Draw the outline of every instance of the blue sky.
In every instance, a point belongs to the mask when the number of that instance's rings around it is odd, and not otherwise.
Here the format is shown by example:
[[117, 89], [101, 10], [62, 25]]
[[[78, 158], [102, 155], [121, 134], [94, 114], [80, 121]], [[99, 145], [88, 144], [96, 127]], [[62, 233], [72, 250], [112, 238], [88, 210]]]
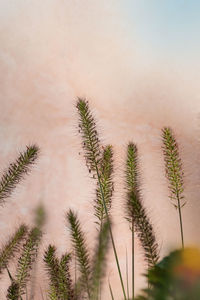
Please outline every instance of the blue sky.
[[139, 37], [144, 51], [146, 47], [150, 48], [156, 55], [167, 56], [165, 55], [185, 57], [194, 55], [199, 57], [200, 47], [200, 0], [132, 0], [128, 0], [123, 3], [127, 3], [126, 12], [127, 20], [130, 26], [130, 30]]

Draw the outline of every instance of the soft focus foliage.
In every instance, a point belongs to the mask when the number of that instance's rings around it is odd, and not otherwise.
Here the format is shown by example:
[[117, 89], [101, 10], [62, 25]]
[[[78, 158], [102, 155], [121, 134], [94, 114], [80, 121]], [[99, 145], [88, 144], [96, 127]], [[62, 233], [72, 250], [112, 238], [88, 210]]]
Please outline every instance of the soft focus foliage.
[[162, 300], [184, 300], [193, 299], [195, 300], [200, 299], [200, 250], [196, 248], [186, 248], [183, 250], [178, 250], [174, 251], [167, 256], [158, 263], [153, 269], [149, 271], [147, 276], [149, 280], [150, 288], [145, 290], [144, 291], [143, 295], [136, 298], [137, 300], [141, 299], [156, 300], [164, 299]]

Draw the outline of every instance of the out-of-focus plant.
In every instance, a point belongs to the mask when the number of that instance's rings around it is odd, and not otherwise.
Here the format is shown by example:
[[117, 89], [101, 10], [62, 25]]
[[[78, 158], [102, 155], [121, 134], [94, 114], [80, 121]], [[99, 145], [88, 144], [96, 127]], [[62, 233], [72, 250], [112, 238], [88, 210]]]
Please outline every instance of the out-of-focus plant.
[[147, 276], [150, 284], [149, 288], [143, 291], [142, 295], [136, 297], [136, 300], [189, 300], [196, 300], [200, 299], [200, 250], [196, 248], [184, 248], [186, 249], [178, 250], [174, 251], [164, 258], [154, 267], [148, 272]]
[[25, 242], [22, 247], [22, 251], [21, 255], [18, 260], [17, 268], [16, 273], [14, 277], [10, 276], [11, 281], [11, 285], [9, 286], [7, 295], [7, 299], [17, 299], [15, 300], [21, 299], [23, 295], [27, 294], [27, 284], [30, 280], [31, 276], [31, 272], [33, 268], [35, 261], [37, 257], [38, 250], [42, 235], [42, 227], [44, 223], [45, 218], [44, 209], [40, 206], [36, 211], [35, 225], [29, 232]]

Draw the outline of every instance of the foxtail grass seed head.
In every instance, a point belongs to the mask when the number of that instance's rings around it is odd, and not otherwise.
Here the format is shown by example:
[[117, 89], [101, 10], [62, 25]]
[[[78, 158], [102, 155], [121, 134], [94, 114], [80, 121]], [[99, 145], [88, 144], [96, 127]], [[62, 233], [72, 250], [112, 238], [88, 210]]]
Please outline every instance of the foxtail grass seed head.
[[19, 285], [17, 282], [13, 281], [12, 281], [11, 285], [9, 287], [7, 292], [7, 296], [6, 298], [10, 300], [20, 300]]
[[[113, 176], [113, 150], [111, 145], [107, 145], [104, 149], [99, 165], [100, 183], [98, 180], [97, 182], [96, 197], [94, 205], [95, 215], [97, 218], [97, 222], [101, 227], [103, 220], [107, 219], [106, 218], [106, 215], [103, 202], [102, 196], [102, 192], [103, 191], [104, 200], [105, 200], [108, 212], [110, 212], [112, 201], [112, 196], [114, 187], [112, 178]], [[101, 183], [102, 190], [102, 191], [101, 191], [100, 185]]]
[[0, 181], [0, 204], [2, 204], [5, 200], [7, 198], [11, 195], [16, 186], [30, 171], [31, 166], [33, 165], [38, 156], [39, 150], [39, 149], [36, 145], [32, 145], [32, 146], [27, 147], [26, 151], [25, 151], [19, 155], [18, 159], [13, 163], [11, 163], [7, 171], [5, 171]]
[[136, 195], [134, 196], [138, 198], [138, 199], [141, 198], [139, 186], [140, 185], [139, 180], [138, 156], [138, 152], [137, 147], [134, 143], [130, 142], [128, 145], [127, 150], [126, 166], [125, 173], [125, 179], [126, 199], [126, 204], [125, 211], [127, 220], [131, 223], [133, 219], [134, 214], [133, 209], [133, 207], [130, 195], [131, 193]]
[[140, 240], [142, 246], [144, 250], [144, 255], [149, 268], [153, 267], [157, 262], [159, 257], [158, 252], [158, 244], [157, 244], [153, 228], [146, 213], [145, 209], [134, 193], [130, 193], [130, 200], [132, 207], [134, 223], [135, 230]]
[[12, 289], [12, 284], [17, 284], [14, 286], [18, 286], [18, 291], [19, 297], [22, 297], [26, 292], [26, 287], [31, 275], [31, 272], [33, 264], [34, 263], [37, 256], [37, 251], [39, 242], [41, 237], [41, 233], [39, 229], [35, 226], [30, 232], [22, 248], [22, 253], [18, 261], [17, 269], [14, 281], [12, 282], [10, 288], [9, 286], [8, 292], [9, 294], [9, 290]]
[[72, 280], [70, 271], [70, 267], [71, 255], [68, 253], [64, 255], [63, 254], [60, 261], [59, 270], [59, 285], [60, 293], [63, 299], [69, 300], [73, 300], [74, 298], [74, 293]]
[[57, 257], [56, 256], [56, 247], [51, 245], [49, 245], [47, 250], [45, 251], [44, 256], [44, 260], [50, 283], [50, 288], [49, 295], [53, 295], [50, 298], [54, 296], [54, 294], [57, 298], [59, 295], [59, 261]]
[[89, 253], [88, 248], [84, 234], [81, 228], [81, 225], [76, 213], [75, 213], [70, 209], [67, 213], [66, 217], [70, 226], [70, 230], [71, 238], [73, 246], [77, 259], [79, 266], [80, 271], [82, 278], [82, 283], [85, 288], [89, 298], [90, 298], [90, 289], [89, 278], [91, 270], [90, 263]]
[[89, 108], [88, 102], [84, 99], [79, 98], [77, 102], [77, 107], [79, 115], [79, 129], [82, 136], [82, 142], [83, 148], [85, 151], [85, 156], [87, 167], [88, 165], [89, 172], [93, 172], [95, 175], [97, 164], [99, 163], [101, 154], [100, 147], [99, 139], [96, 127], [96, 123], [94, 118]]
[[154, 266], [158, 260], [158, 247], [152, 225], [147, 215], [144, 207], [142, 202], [141, 195], [139, 187], [139, 179], [138, 156], [138, 152], [137, 147], [134, 143], [129, 143], [127, 149], [126, 169], [125, 173], [126, 177], [126, 189], [127, 193], [126, 198], [127, 198], [126, 203], [126, 217], [131, 224], [134, 224], [134, 228], [131, 230], [135, 230], [139, 238], [144, 251], [145, 259], [149, 267]]
[[[163, 149], [165, 165], [165, 169], [166, 175], [167, 178], [169, 183], [170, 197], [173, 201], [173, 205], [177, 208], [177, 200], [183, 201], [184, 197], [184, 173], [183, 171], [181, 159], [179, 153], [178, 145], [174, 135], [170, 127], [165, 127], [162, 131]], [[182, 206], [186, 203], [182, 203], [181, 206]]]
[[0, 274], [1, 274], [3, 270], [7, 267], [11, 259], [14, 258], [15, 254], [19, 251], [20, 251], [21, 245], [21, 243], [24, 239], [27, 233], [28, 229], [26, 225], [22, 224], [17, 230], [14, 234], [15, 235], [11, 236], [7, 243], [3, 246], [0, 252]]
[[177, 143], [174, 135], [170, 127], [166, 127], [162, 129], [163, 148], [165, 167], [166, 176], [167, 178], [169, 183], [170, 197], [175, 208], [178, 209], [180, 226], [181, 239], [182, 243], [182, 248], [184, 248], [184, 242], [183, 225], [181, 209], [186, 203], [186, 201], [184, 201], [184, 174], [182, 166], [182, 163], [179, 154], [178, 144]]

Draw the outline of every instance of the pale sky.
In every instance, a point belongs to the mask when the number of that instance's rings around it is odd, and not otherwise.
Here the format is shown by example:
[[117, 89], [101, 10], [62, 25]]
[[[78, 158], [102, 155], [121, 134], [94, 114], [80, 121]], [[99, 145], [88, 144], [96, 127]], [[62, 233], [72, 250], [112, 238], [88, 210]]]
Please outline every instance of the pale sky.
[[124, 11], [128, 19], [130, 30], [130, 34], [138, 36], [142, 44], [142, 50], [145, 51], [145, 49], [151, 50], [154, 55], [163, 58], [169, 57], [180, 60], [186, 59], [192, 55], [198, 57], [200, 49], [200, 2], [197, 0], [186, 1], [188, 0], [150, 0], [152, 1], [144, 0], [139, 0], [135, 1], [127, 0], [123, 2], [124, 7]]

